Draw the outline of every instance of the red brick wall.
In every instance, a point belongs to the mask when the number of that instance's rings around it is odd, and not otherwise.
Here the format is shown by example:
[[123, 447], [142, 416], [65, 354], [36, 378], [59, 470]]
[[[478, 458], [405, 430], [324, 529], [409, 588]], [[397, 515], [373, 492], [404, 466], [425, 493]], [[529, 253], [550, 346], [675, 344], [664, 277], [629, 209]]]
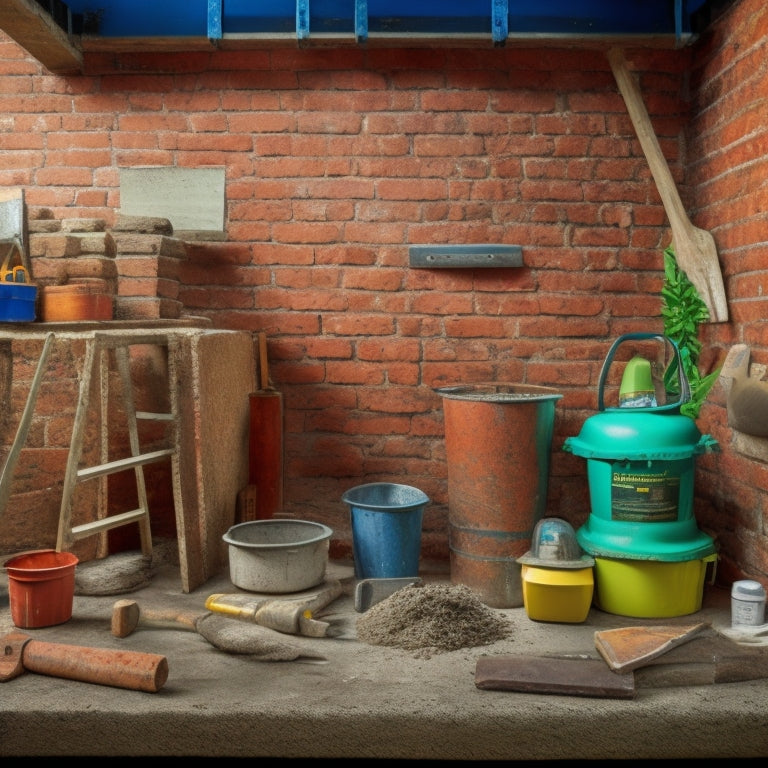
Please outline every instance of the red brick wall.
[[[743, 0], [733, 6], [697, 44], [691, 70], [691, 110], [688, 135], [687, 164], [688, 178], [695, 190], [696, 224], [711, 231], [717, 244], [729, 302], [730, 323], [703, 326], [701, 336], [706, 349], [722, 356], [736, 343], [749, 345], [753, 365], [768, 365], [767, 291], [765, 266], [768, 262], [765, 213], [768, 208], [768, 126], [765, 109], [768, 92], [765, 61], [768, 32], [768, 10], [760, 0]], [[703, 428], [719, 438], [722, 454], [702, 462], [697, 481], [702, 500], [698, 513], [703, 523], [718, 531], [723, 553], [719, 567], [726, 579], [742, 570], [768, 584], [768, 439], [737, 434], [727, 427], [726, 389], [718, 384], [702, 411]], [[766, 418], [755, 412], [757, 421]]]
[[[84, 77], [51, 77], [9, 40], [0, 43], [0, 185], [23, 186], [30, 208], [48, 208], [55, 217], [99, 217], [111, 222], [119, 209], [118, 168], [137, 165], [226, 166], [227, 242], [192, 245], [181, 268], [179, 296], [186, 313], [209, 317], [217, 327], [268, 332], [272, 383], [285, 394], [286, 513], [326, 522], [335, 529], [336, 551], [348, 551], [349, 527], [341, 493], [354, 485], [380, 480], [416, 485], [431, 497], [424, 524], [424, 555], [447, 558], [447, 489], [441, 401], [435, 386], [490, 380], [555, 386], [564, 396], [557, 406], [548, 511], [580, 525], [589, 513], [584, 461], [560, 449], [596, 409], [598, 372], [612, 340], [624, 332], [661, 330], [662, 250], [671, 240], [666, 216], [603, 51], [525, 47], [458, 49], [272, 48], [187, 54], [91, 54]], [[681, 189], [695, 223], [712, 228], [724, 247], [723, 261], [736, 319], [758, 289], [739, 274], [757, 269], [759, 259], [747, 248], [760, 240], [758, 223], [733, 230], [730, 223], [756, 215], [740, 208], [743, 193], [759, 197], [759, 173], [745, 191], [738, 181], [763, 153], [758, 142], [737, 142], [744, 157], [738, 171], [722, 159], [716, 132], [746, 134], [755, 114], [735, 110], [765, 92], [764, 78], [747, 87], [730, 67], [734, 55], [756, 57], [747, 70], [754, 79], [768, 15], [759, 0], [742, 0], [697, 46], [680, 50], [626, 50], [665, 154]], [[766, 577], [762, 464], [730, 452], [723, 393], [716, 389], [699, 425], [722, 441], [723, 453], [702, 459], [701, 509], [707, 528], [724, 536], [724, 560], [758, 578]], [[408, 245], [487, 242], [522, 245], [524, 267], [498, 270], [410, 269]], [[707, 326], [704, 364], [713, 367], [741, 333], [742, 325]], [[739, 488], [719, 481], [723, 470], [751, 487], [748, 528], [738, 528]], [[756, 344], [758, 312], [751, 308], [749, 341]], [[726, 125], [711, 115], [719, 102], [732, 120]]]

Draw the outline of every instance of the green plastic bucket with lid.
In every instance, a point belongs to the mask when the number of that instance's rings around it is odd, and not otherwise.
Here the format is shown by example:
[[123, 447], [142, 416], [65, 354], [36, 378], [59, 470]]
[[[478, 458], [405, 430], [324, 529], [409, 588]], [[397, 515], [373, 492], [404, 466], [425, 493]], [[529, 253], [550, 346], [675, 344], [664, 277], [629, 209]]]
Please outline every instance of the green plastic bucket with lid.
[[[587, 521], [577, 532], [577, 540], [584, 550], [592, 556], [645, 559], [678, 562], [706, 557], [714, 552], [714, 539], [698, 529], [693, 510], [695, 456], [718, 449], [717, 441], [699, 431], [693, 419], [680, 413], [680, 406], [691, 397], [677, 346], [671, 339], [654, 334], [628, 334], [615, 341], [601, 370], [598, 401], [600, 412], [585, 421], [579, 436], [566, 438], [562, 449], [586, 459], [591, 512]], [[604, 387], [608, 370], [618, 345], [627, 340], [659, 339], [670, 344], [674, 352], [680, 383], [680, 399], [657, 407], [610, 408], [605, 406]]]

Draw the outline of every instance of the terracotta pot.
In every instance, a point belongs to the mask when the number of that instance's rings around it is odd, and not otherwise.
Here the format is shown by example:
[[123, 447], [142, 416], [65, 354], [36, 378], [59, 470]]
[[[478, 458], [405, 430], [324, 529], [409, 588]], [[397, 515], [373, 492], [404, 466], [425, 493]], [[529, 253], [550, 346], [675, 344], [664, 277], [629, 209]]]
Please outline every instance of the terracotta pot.
[[41, 287], [39, 291], [40, 302], [39, 313], [42, 322], [61, 322], [95, 320], [111, 320], [113, 316], [113, 296], [104, 292], [105, 282], [99, 280], [91, 282], [72, 283], [64, 285]]
[[12, 619], [15, 626], [21, 628], [38, 628], [56, 625], [69, 621], [72, 615], [75, 581], [75, 569], [79, 559], [72, 553], [49, 550], [37, 550], [18, 555], [3, 563], [8, 575], [9, 600]]

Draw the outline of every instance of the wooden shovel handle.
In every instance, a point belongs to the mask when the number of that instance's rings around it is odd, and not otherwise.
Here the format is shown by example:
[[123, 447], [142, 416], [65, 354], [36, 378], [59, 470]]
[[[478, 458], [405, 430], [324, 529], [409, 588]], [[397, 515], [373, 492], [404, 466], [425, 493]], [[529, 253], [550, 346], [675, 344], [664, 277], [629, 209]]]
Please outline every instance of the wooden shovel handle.
[[653, 128], [636, 81], [627, 69], [622, 50], [617, 48], [611, 48], [607, 54], [616, 82], [626, 104], [627, 109], [649, 166], [670, 223], [675, 241], [679, 241], [682, 237], [691, 235], [693, 226], [686, 213], [673, 178]]
[[726, 322], [728, 318], [727, 300], [715, 242], [711, 233], [694, 226], [687, 215], [655, 134], [636, 83], [625, 64], [622, 51], [616, 47], [608, 51], [608, 58], [651, 171], [671, 226], [677, 263], [694, 285], [707, 306], [711, 320], [715, 322]]

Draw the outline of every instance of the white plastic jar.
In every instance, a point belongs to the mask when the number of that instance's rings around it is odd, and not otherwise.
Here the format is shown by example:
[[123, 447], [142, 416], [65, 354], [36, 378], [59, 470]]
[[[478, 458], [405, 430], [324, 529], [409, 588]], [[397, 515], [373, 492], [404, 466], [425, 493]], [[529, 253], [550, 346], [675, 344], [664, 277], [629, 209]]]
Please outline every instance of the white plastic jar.
[[753, 580], [741, 580], [733, 583], [731, 594], [731, 604], [732, 626], [761, 626], [765, 621], [765, 612], [766, 592], [761, 583]]

